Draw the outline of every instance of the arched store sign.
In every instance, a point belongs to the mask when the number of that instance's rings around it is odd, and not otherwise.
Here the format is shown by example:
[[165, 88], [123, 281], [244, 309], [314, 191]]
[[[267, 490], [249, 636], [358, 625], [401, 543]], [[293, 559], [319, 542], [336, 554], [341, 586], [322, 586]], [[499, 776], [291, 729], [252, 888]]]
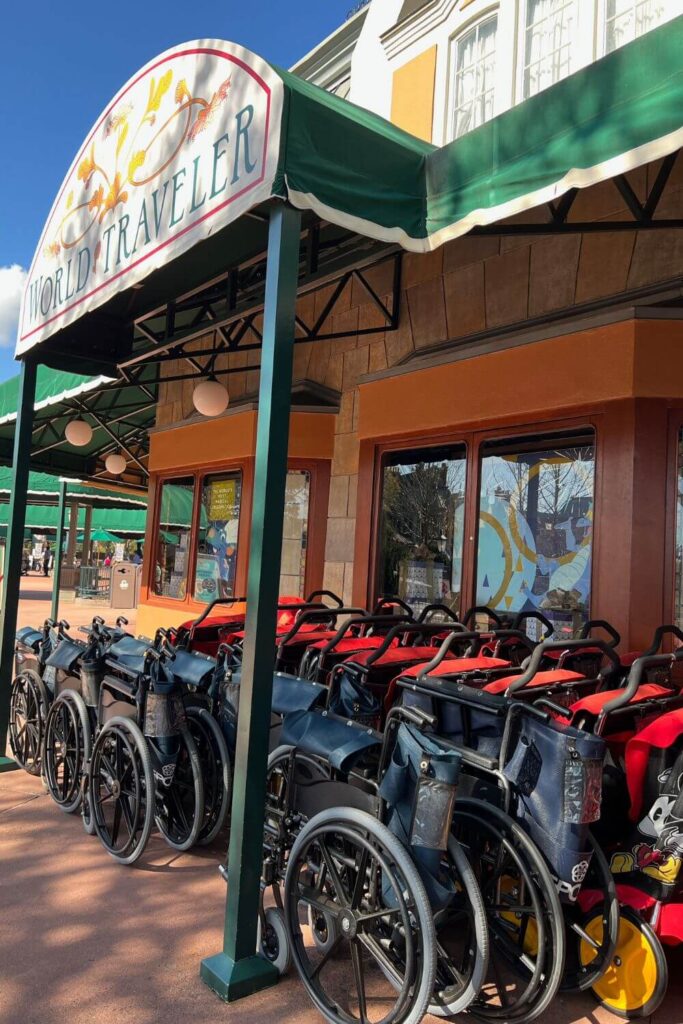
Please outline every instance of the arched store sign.
[[20, 355], [181, 254], [270, 196], [278, 164], [283, 81], [265, 61], [237, 45], [208, 39], [178, 46], [150, 62], [124, 86], [96, 123], [73, 162], [50, 212], [30, 269], [23, 298], [16, 355]]

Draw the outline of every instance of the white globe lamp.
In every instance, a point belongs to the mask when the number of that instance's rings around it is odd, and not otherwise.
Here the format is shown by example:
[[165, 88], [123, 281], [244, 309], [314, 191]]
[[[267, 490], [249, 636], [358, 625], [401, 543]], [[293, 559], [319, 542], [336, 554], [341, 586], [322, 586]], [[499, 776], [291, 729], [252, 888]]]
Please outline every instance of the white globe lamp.
[[193, 392], [193, 403], [196, 410], [202, 415], [208, 417], [214, 417], [219, 415], [227, 409], [229, 402], [229, 395], [227, 389], [213, 376], [197, 384]]
[[105, 466], [107, 471], [112, 475], [120, 475], [126, 470], [126, 461], [123, 455], [119, 453], [110, 453], [105, 460]]
[[93, 431], [88, 422], [82, 419], [73, 419], [67, 423], [65, 430], [65, 436], [67, 441], [71, 444], [77, 447], [82, 447], [89, 444], [93, 435]]

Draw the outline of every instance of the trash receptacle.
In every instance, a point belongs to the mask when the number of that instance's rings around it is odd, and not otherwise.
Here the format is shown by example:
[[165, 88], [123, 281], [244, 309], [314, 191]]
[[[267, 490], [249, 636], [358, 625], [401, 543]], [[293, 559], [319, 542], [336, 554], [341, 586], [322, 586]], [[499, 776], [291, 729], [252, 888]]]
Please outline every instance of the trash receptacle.
[[140, 566], [130, 562], [125, 561], [113, 563], [111, 569], [111, 607], [117, 609], [131, 609], [136, 607], [138, 595], [138, 579]]

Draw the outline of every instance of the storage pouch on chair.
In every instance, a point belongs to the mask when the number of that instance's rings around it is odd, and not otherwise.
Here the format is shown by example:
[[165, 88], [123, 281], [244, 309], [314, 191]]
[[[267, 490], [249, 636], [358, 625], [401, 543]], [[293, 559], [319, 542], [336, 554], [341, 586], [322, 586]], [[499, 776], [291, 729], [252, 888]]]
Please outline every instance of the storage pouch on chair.
[[[434, 732], [461, 746], [467, 746], [473, 750], [490, 757], [498, 757], [504, 726], [504, 720], [484, 708], [480, 710], [469, 702], [440, 698], [438, 692], [430, 692], [424, 689], [412, 690], [407, 688], [403, 690], [401, 703], [407, 707], [416, 707], [436, 717], [437, 721]], [[467, 687], [467, 693], [476, 692]], [[491, 701], [487, 699], [486, 704], [490, 705]]]
[[19, 629], [16, 634], [16, 642], [24, 646], [32, 649], [37, 654], [43, 638], [42, 632], [29, 626]]
[[313, 711], [295, 711], [284, 717], [281, 735], [281, 744], [294, 746], [304, 752], [328, 761], [332, 767], [342, 772], [348, 772], [362, 755], [381, 746], [382, 736], [368, 728], [323, 712]]
[[460, 769], [461, 759], [457, 752], [443, 749], [435, 739], [402, 722], [398, 728], [390, 763], [380, 786], [380, 795], [390, 808], [388, 827], [411, 852], [423, 880], [433, 908], [438, 909], [447, 905], [455, 893], [453, 882], [441, 868], [442, 852], [447, 848]]
[[575, 901], [590, 864], [592, 853], [589, 837], [590, 825], [600, 817], [602, 774], [605, 751], [605, 742], [599, 737], [554, 721], [547, 722], [524, 714], [515, 727], [514, 752], [503, 770], [518, 796], [518, 818], [543, 853], [556, 879], [561, 898], [567, 902]]
[[362, 675], [345, 668], [334, 678], [330, 692], [329, 709], [332, 713], [348, 719], [372, 725], [378, 724], [381, 713], [381, 706], [379, 700], [364, 684]]
[[69, 640], [63, 639], [56, 647], [49, 656], [46, 661], [46, 665], [56, 670], [61, 670], [69, 673], [73, 671], [78, 661], [83, 655], [85, 651], [85, 645]]

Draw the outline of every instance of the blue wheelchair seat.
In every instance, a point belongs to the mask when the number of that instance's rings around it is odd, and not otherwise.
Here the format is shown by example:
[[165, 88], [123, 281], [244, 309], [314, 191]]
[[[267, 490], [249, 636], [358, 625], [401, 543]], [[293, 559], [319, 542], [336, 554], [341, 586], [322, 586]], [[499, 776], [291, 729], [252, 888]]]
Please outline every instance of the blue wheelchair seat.
[[303, 752], [325, 759], [334, 768], [342, 772], [348, 772], [361, 756], [371, 751], [379, 752], [383, 739], [382, 735], [371, 729], [345, 719], [323, 712], [312, 710], [300, 710], [289, 713], [284, 718], [280, 740], [282, 744], [295, 746]]
[[37, 653], [43, 637], [42, 632], [31, 627], [27, 626], [18, 630], [16, 634], [16, 641], [24, 646], [32, 648]]

